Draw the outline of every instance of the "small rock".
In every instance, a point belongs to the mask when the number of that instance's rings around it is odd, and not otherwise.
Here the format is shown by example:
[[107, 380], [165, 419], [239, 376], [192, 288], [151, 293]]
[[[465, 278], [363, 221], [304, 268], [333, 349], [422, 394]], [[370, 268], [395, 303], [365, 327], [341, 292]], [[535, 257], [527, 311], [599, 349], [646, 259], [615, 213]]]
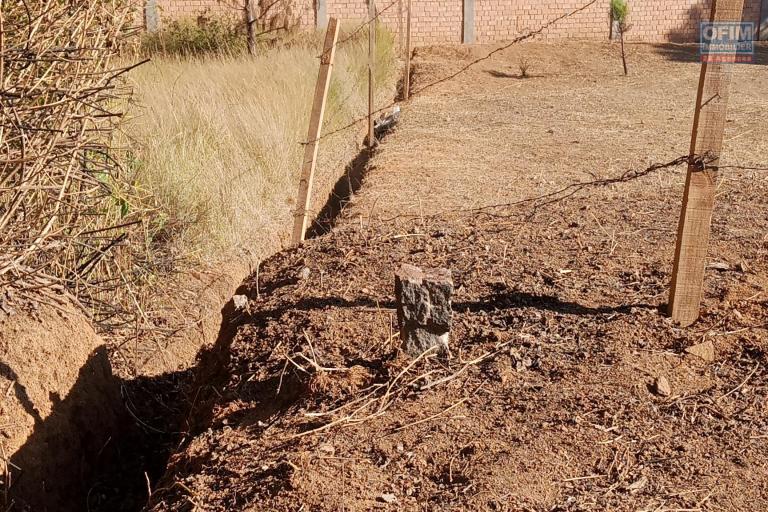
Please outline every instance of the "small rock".
[[324, 453], [332, 457], [335, 453], [335, 447], [328, 443], [327, 443], [320, 445], [318, 448], [319, 451]]
[[715, 359], [715, 355], [714, 346], [712, 341], [708, 341], [686, 348], [684, 352], [695, 356], [707, 362], [713, 362]]
[[397, 497], [393, 494], [389, 493], [385, 493], [380, 496], [381, 501], [386, 502], [384, 503], [392, 504], [397, 502]]
[[628, 486], [628, 490], [629, 490], [631, 494], [635, 494], [643, 490], [647, 485], [649, 481], [646, 476], [642, 476], [637, 480]]
[[672, 390], [669, 382], [666, 377], [662, 376], [658, 376], [655, 382], [655, 387], [657, 394], [664, 397], [668, 397], [672, 394]]
[[731, 269], [730, 265], [724, 262], [710, 262], [707, 266], [707, 268], [716, 270], [721, 271], [727, 271]]
[[234, 304], [235, 310], [240, 311], [247, 310], [248, 304], [248, 298], [244, 295], [234, 295], [232, 299]]
[[305, 266], [300, 270], [299, 275], [299, 279], [304, 280], [308, 279], [310, 276], [311, 272], [310, 268]]

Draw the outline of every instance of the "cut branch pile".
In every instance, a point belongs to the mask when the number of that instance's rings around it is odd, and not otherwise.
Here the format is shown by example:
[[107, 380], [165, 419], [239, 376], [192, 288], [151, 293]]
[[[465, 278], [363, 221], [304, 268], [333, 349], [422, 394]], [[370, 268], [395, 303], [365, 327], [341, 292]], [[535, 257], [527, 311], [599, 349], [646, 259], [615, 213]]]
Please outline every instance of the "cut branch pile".
[[127, 188], [121, 181], [121, 167], [111, 144], [112, 134], [122, 113], [114, 110], [126, 104], [128, 90], [120, 79], [130, 68], [115, 66], [120, 50], [130, 35], [129, 25], [134, 21], [130, 2], [119, 0], [76, 1], [71, 0], [0, 1], [0, 198], [0, 286], [14, 285], [22, 290], [63, 284], [76, 290], [127, 237], [126, 229], [139, 223], [132, 214], [124, 194]]

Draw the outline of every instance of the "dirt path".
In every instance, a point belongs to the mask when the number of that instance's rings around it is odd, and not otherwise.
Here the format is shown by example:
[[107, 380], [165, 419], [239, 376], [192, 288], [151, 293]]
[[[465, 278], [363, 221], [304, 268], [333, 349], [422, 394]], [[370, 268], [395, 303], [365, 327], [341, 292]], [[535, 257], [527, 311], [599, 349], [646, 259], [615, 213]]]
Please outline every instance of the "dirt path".
[[[676, 329], [658, 309], [665, 303], [684, 171], [679, 165], [608, 186], [595, 186], [519, 203], [580, 182], [601, 180], [683, 156], [687, 150], [698, 66], [693, 52], [677, 47], [631, 47], [631, 78], [622, 77], [615, 49], [606, 45], [572, 43], [552, 45], [529, 44], [501, 54], [459, 78], [428, 90], [405, 107], [401, 125], [382, 145], [362, 188], [332, 233], [270, 259], [240, 290], [251, 299], [246, 311], [229, 310], [217, 347], [203, 358], [196, 431], [171, 462], [168, 474], [152, 498], [151, 510], [548, 510], [768, 510], [768, 385], [768, 217], [768, 171], [727, 170], [719, 192], [711, 256], [721, 269], [708, 271], [703, 319], [689, 330]], [[456, 286], [452, 358], [410, 360], [399, 352], [392, 305], [394, 272], [404, 262], [451, 268]], [[724, 164], [766, 168], [766, 54], [758, 66], [740, 66], [736, 72]], [[418, 50], [415, 89], [465, 64], [489, 48]], [[713, 361], [685, 353], [687, 346], [712, 343]], [[521, 55], [534, 63], [529, 80], [514, 78]], [[653, 385], [659, 375], [669, 380], [672, 394], [661, 397]]]

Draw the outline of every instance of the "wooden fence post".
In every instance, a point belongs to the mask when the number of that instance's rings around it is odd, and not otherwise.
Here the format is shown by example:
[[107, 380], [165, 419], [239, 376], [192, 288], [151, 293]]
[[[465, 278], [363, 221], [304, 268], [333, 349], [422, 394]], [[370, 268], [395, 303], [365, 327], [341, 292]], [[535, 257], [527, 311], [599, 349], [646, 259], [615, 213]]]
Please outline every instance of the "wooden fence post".
[[398, 0], [398, 47], [401, 51], [404, 46], [404, 36], [403, 15], [403, 0]]
[[407, 7], [406, 30], [405, 60], [405, 70], [403, 94], [403, 98], [406, 102], [410, 96], [411, 52], [411, 0], [408, 0]]
[[294, 215], [293, 244], [299, 244], [305, 239], [306, 226], [308, 217], [307, 213], [310, 206], [312, 185], [315, 171], [323, 120], [338, 36], [339, 30], [338, 19], [330, 18], [328, 23], [318, 78], [316, 85], [302, 167], [302, 171], [298, 189], [296, 208]]
[[375, 4], [374, 0], [368, 0], [368, 9], [369, 27], [368, 25], [369, 39], [368, 88], [368, 148], [373, 148], [375, 143], [373, 111], [374, 111], [374, 89], [375, 85], [374, 81], [375, 49], [376, 28], [375, 9]]
[[[722, 149], [729, 93], [732, 64], [719, 62], [707, 62], [705, 54], [702, 64], [693, 125], [689, 164], [677, 237], [669, 303], [669, 313], [673, 320], [683, 326], [691, 325], [698, 319], [700, 305], [703, 293], [704, 279], [720, 154]], [[711, 22], [741, 22], [744, 0], [716, 0], [712, 5]]]

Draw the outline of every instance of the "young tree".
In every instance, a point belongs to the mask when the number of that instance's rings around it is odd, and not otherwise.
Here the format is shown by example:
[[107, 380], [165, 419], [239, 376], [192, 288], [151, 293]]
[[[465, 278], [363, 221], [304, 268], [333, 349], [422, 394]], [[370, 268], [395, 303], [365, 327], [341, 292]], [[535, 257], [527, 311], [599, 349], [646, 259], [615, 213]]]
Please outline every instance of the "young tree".
[[256, 51], [256, 24], [258, 20], [255, 12], [256, 8], [256, 4], [255, 0], [245, 0], [244, 6], [247, 40], [247, 47], [249, 55], [255, 55]]
[[611, 0], [610, 6], [611, 12], [611, 17], [618, 31], [621, 47], [621, 54], [624, 72], [625, 75], [628, 75], [628, 68], [626, 58], [624, 39], [625, 33], [629, 31], [631, 27], [628, 23], [629, 8], [628, 5], [627, 0]]

